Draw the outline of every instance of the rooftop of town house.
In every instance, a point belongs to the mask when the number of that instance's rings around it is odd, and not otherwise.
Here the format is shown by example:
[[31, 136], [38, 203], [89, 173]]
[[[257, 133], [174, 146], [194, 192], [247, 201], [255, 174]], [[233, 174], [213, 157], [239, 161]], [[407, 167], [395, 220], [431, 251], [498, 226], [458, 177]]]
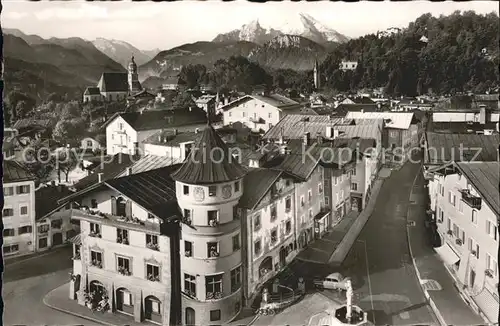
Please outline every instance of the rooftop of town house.
[[171, 176], [177, 181], [189, 184], [206, 184], [221, 183], [236, 180], [241, 178], [245, 175], [246, 171], [239, 163], [232, 159], [232, 155], [228, 147], [211, 125], [208, 125], [200, 134], [194, 146], [196, 150], [192, 150], [180, 168]]
[[139, 161], [134, 162], [129, 166], [122, 170], [122, 172], [118, 173], [114, 178], [124, 177], [130, 174], [135, 174], [149, 171], [169, 166], [174, 165], [180, 166], [183, 160], [179, 159], [175, 159], [170, 157], [153, 155], [147, 155], [137, 160]]
[[456, 134], [426, 132], [425, 137], [427, 148], [427, 160], [426, 164], [444, 164], [456, 160], [471, 161], [469, 160], [489, 162], [490, 161], [496, 161], [500, 142], [500, 135]]
[[470, 123], [465, 121], [461, 122], [434, 122], [430, 118], [428, 125], [428, 130], [438, 133], [461, 133], [465, 134], [476, 133], [484, 133], [484, 130], [492, 130], [497, 133], [497, 126], [498, 122], [487, 122], [484, 124], [477, 122]]
[[410, 125], [415, 122], [413, 112], [350, 112], [346, 115], [346, 119], [384, 119], [384, 125], [386, 128], [397, 129], [409, 129]]
[[221, 107], [222, 110], [226, 111], [241, 104], [251, 100], [256, 99], [264, 102], [279, 109], [285, 110], [290, 109], [298, 109], [301, 105], [297, 102], [291, 99], [281, 95], [277, 94], [264, 94], [262, 93], [260, 94], [245, 95]]
[[309, 133], [311, 137], [315, 137], [319, 134], [326, 138], [327, 127], [332, 127], [339, 132], [338, 138], [356, 138], [354, 137], [373, 139], [380, 139], [383, 126], [383, 119], [369, 120], [356, 119], [358, 120], [331, 117], [323, 115], [300, 115], [294, 114], [284, 116], [280, 121], [263, 135], [262, 139], [267, 140], [277, 140], [281, 137], [288, 139], [302, 139], [305, 133]]
[[29, 181], [33, 181], [37, 178], [25, 168], [22, 164], [17, 161], [13, 160], [3, 160], [2, 164], [3, 164], [3, 184], [22, 182]]
[[134, 130], [141, 131], [168, 128], [172, 128], [189, 125], [203, 124], [207, 122], [206, 112], [196, 106], [189, 109], [183, 110], [148, 110], [140, 112], [117, 113], [110, 117], [103, 126], [104, 128], [118, 117], [120, 117], [126, 121]]
[[60, 208], [60, 206], [58, 203], [59, 200], [68, 196], [74, 193], [65, 185], [60, 184], [58, 185], [46, 185], [42, 186], [35, 191], [35, 203], [36, 221], [41, 220]]
[[126, 168], [132, 165], [135, 161], [139, 160], [139, 157], [123, 153], [119, 153], [114, 155], [103, 158], [96, 158], [94, 163], [95, 167], [91, 170], [91, 174], [79, 180], [73, 187], [78, 191], [82, 190], [94, 184], [99, 183], [99, 173], [102, 173], [101, 177], [101, 181], [102, 181], [116, 177], [120, 173]]
[[255, 208], [266, 194], [275, 182], [283, 175], [282, 171], [263, 168], [252, 168], [254, 169], [249, 169], [247, 174], [245, 175], [243, 185], [244, 185], [244, 189], [242, 197], [240, 198], [238, 206], [244, 208], [251, 210]]
[[23, 119], [17, 120], [13, 127], [13, 128], [18, 130], [27, 129], [44, 129], [51, 128], [55, 125], [53, 121], [49, 120], [38, 119], [32, 118], [27, 118]]
[[[121, 194], [147, 211], [162, 219], [168, 219], [178, 214], [178, 207], [175, 192], [175, 183], [172, 177], [172, 173], [178, 169], [180, 165], [172, 165], [164, 167], [108, 180], [90, 186], [84, 189], [59, 200], [57, 204], [62, 205], [70, 201], [74, 201], [87, 195], [90, 193], [104, 189], [111, 189]], [[110, 216], [109, 221], [121, 222], [121, 218]], [[99, 218], [99, 216], [94, 214], [85, 214], [90, 218]], [[126, 220], [122, 222], [128, 223]]]

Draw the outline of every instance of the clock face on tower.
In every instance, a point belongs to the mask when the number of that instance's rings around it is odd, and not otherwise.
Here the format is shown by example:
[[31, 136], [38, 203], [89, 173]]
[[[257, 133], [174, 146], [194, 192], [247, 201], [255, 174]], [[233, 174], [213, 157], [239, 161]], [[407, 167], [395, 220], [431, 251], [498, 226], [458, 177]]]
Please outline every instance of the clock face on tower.
[[205, 196], [204, 192], [204, 188], [200, 187], [195, 187], [194, 190], [194, 199], [199, 202], [204, 200]]
[[230, 198], [232, 193], [232, 189], [231, 185], [227, 185], [223, 187], [222, 192], [222, 197], [225, 199], [229, 198], [229, 196]]

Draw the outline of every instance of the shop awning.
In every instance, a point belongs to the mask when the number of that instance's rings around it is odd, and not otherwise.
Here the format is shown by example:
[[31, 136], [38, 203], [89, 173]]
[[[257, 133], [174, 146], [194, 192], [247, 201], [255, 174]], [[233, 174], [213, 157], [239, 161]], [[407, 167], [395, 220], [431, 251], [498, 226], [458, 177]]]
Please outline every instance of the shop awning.
[[72, 243], [76, 245], [81, 245], [81, 234], [77, 234], [77, 235], [70, 239], [68, 239], [68, 242]]
[[499, 310], [498, 308], [500, 304], [497, 297], [496, 297], [485, 287], [482, 292], [473, 298], [476, 303], [480, 309], [489, 320], [492, 324], [498, 321], [498, 316]]
[[445, 244], [442, 246], [434, 249], [445, 263], [445, 264], [449, 266], [453, 265], [459, 261], [460, 257], [450, 248], [448, 244]]

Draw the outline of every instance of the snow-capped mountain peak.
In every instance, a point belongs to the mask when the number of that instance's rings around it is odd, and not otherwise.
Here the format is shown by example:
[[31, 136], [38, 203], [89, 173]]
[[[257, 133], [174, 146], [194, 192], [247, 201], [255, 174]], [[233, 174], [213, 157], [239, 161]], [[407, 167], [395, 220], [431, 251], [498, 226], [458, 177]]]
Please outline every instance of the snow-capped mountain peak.
[[267, 29], [261, 26], [258, 19], [244, 25], [239, 29], [224, 34], [220, 34], [213, 40], [214, 42], [237, 41], [247, 41], [256, 43], [261, 45], [280, 35], [298, 35], [304, 37], [321, 44], [332, 42], [337, 42], [342, 43], [348, 41], [349, 38], [341, 34], [335, 30], [325, 25], [314, 18], [310, 15], [305, 13], [302, 13], [292, 18], [292, 21], [288, 21], [283, 25], [275, 29], [271, 28]]

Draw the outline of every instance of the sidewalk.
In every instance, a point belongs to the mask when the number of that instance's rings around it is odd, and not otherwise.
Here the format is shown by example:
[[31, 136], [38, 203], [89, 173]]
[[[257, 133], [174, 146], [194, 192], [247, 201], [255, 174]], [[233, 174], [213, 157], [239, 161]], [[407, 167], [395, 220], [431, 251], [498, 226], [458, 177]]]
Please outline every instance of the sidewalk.
[[154, 325], [147, 322], [139, 323], [135, 322], [133, 318], [119, 313], [108, 313], [92, 312], [91, 310], [84, 306], [79, 305], [76, 300], [69, 299], [69, 288], [70, 284], [67, 283], [49, 292], [44, 298], [43, 302], [45, 305], [53, 309], [91, 321], [94, 324], [85, 324], [88, 325], [95, 325], [120, 326], [127, 325], [131, 326], [148, 325]]
[[[485, 321], [472, 310], [462, 299], [458, 291], [455, 287], [452, 277], [437, 254], [432, 247], [429, 240], [428, 231], [425, 227], [425, 223], [427, 204], [427, 195], [424, 186], [424, 181], [423, 174], [419, 172], [415, 179], [413, 188], [410, 197], [410, 204], [407, 216], [408, 220], [415, 221], [415, 226], [408, 228], [408, 240], [410, 252], [417, 274], [425, 295], [438, 319], [442, 325], [484, 325]], [[437, 290], [425, 288], [422, 284], [432, 280], [434, 284], [436, 282], [440, 285]]]
[[377, 180], [374, 183], [370, 199], [365, 208], [361, 213], [355, 212], [351, 212], [336, 225], [332, 229], [329, 233], [309, 244], [307, 248], [302, 251], [297, 255], [296, 259], [307, 262], [323, 264], [333, 263], [334, 264], [341, 264], [347, 255], [356, 239], [371, 215], [373, 211], [377, 197], [384, 180], [390, 176], [391, 170], [383, 167], [379, 172]]

